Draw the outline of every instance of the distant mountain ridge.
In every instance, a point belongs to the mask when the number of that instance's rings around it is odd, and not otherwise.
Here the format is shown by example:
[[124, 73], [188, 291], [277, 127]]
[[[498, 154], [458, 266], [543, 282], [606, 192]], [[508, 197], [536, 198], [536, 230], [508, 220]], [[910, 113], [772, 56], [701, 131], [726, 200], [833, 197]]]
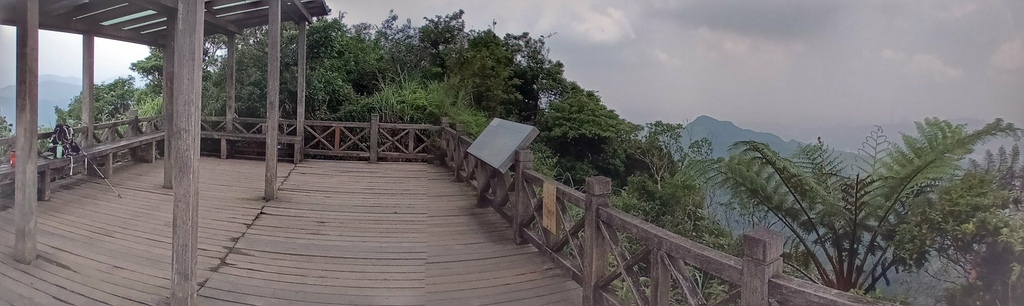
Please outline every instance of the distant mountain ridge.
[[[726, 157], [730, 155], [729, 148], [735, 143], [741, 141], [756, 141], [764, 143], [783, 156], [792, 156], [804, 143], [792, 139], [786, 140], [772, 133], [757, 131], [740, 127], [729, 121], [719, 120], [706, 115], [702, 115], [686, 125], [682, 133], [684, 144], [705, 137], [711, 140], [713, 149], [712, 157]], [[829, 147], [835, 151], [839, 158], [846, 161], [848, 165], [854, 165], [862, 162], [855, 150], [841, 149], [826, 143]]]
[[[40, 75], [39, 88], [39, 124], [45, 126], [55, 126], [56, 116], [54, 112], [54, 107], [58, 106], [65, 108], [72, 102], [73, 98], [81, 93], [82, 85], [81, 79], [70, 77], [65, 77], [53, 75]], [[16, 114], [16, 98], [17, 94], [15, 85], [9, 85], [0, 88], [0, 115], [5, 116], [9, 124], [15, 124]]]
[[784, 140], [780, 137], [772, 133], [756, 131], [739, 127], [732, 122], [728, 121], [719, 120], [703, 114], [687, 124], [684, 129], [683, 134], [683, 140], [685, 144], [695, 140], [706, 137], [712, 141], [713, 151], [713, 157], [725, 157], [729, 155], [729, 149], [735, 142], [752, 140], [762, 142], [767, 144], [773, 149], [785, 156], [792, 155], [803, 143], [793, 140]]

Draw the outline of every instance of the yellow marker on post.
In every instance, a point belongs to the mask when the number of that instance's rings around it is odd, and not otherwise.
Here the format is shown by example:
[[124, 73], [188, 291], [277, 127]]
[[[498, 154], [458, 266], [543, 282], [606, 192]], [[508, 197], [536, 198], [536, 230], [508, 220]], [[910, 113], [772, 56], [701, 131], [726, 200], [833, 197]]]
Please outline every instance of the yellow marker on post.
[[545, 229], [551, 233], [558, 233], [558, 222], [557, 191], [557, 187], [552, 183], [548, 181], [545, 181], [543, 187], [543, 207], [542, 224]]

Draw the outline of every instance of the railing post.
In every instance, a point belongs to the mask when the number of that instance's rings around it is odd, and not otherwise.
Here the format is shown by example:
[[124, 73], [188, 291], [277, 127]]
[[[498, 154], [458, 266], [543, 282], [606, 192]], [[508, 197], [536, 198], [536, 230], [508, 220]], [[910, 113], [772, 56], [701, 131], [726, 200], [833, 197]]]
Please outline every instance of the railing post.
[[782, 264], [783, 238], [779, 233], [765, 228], [744, 233], [742, 238], [743, 256], [742, 272], [743, 276], [740, 299], [742, 306], [770, 306], [768, 284], [770, 278], [782, 272]]
[[378, 114], [371, 114], [370, 131], [370, 142], [369, 163], [378, 163], [379, 145], [379, 118]]
[[533, 155], [531, 150], [517, 150], [515, 158], [516, 160], [515, 165], [516, 165], [514, 182], [515, 186], [515, 194], [512, 199], [513, 225], [513, 242], [518, 245], [522, 245], [526, 242], [522, 235], [522, 220], [529, 214], [531, 207], [524, 173], [533, 168]]
[[461, 171], [465, 162], [465, 157], [462, 149], [461, 148], [462, 145], [461, 140], [462, 137], [465, 133], [465, 128], [463, 124], [456, 124], [456, 133], [453, 140], [454, 156], [453, 155], [454, 160], [455, 182], [464, 182], [465, 178], [462, 176]]
[[477, 207], [481, 208], [491, 206], [492, 200], [487, 200], [488, 193], [492, 188], [492, 180], [496, 171], [496, 170], [486, 163], [479, 159], [476, 159], [476, 178], [478, 198], [477, 203]]
[[608, 258], [610, 253], [609, 242], [601, 233], [598, 214], [601, 207], [608, 207], [610, 203], [611, 181], [608, 177], [587, 177], [586, 182], [587, 191], [585, 205], [585, 222], [583, 270], [583, 305], [597, 305], [604, 300], [598, 297], [599, 291], [596, 283], [608, 273]]
[[139, 130], [139, 125], [138, 110], [133, 108], [134, 109], [129, 109], [128, 114], [129, 119], [130, 119], [126, 133], [125, 137], [132, 137], [137, 135]]
[[658, 249], [650, 253], [650, 276], [649, 305], [656, 306], [666, 306], [670, 305], [671, 297], [671, 290], [672, 282], [670, 269], [662, 258], [664, 253]]
[[450, 123], [448, 117], [442, 117], [440, 126], [438, 130], [438, 134], [442, 144], [442, 148], [437, 152], [437, 157], [442, 166], [447, 167], [449, 166], [448, 161], [450, 154], [451, 143], [449, 135], [446, 132], [448, 127]]

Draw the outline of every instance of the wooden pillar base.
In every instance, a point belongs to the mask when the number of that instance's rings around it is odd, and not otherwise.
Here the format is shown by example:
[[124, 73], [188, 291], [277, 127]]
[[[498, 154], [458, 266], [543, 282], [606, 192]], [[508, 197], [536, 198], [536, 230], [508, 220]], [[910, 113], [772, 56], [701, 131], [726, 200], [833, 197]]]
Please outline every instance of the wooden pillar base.
[[146, 143], [148, 144], [143, 144], [131, 150], [131, 159], [136, 162], [147, 163], [154, 163], [156, 158], [156, 147], [155, 143]]
[[[87, 169], [90, 176], [101, 177], [110, 178], [112, 174], [113, 168], [113, 160], [114, 154], [108, 154], [103, 156], [99, 157], [94, 160], [90, 161], [90, 164]], [[97, 169], [102, 172], [96, 172]]]
[[294, 164], [299, 164], [302, 160], [303, 155], [302, 150], [302, 146], [299, 144], [294, 144], [293, 161]]
[[223, 159], [227, 159], [228, 155], [228, 146], [227, 139], [222, 138], [221, 140], [220, 138], [220, 158]]
[[50, 197], [51, 193], [51, 178], [53, 173], [51, 169], [46, 169], [40, 173], [39, 177], [38, 190], [38, 201], [48, 201]]

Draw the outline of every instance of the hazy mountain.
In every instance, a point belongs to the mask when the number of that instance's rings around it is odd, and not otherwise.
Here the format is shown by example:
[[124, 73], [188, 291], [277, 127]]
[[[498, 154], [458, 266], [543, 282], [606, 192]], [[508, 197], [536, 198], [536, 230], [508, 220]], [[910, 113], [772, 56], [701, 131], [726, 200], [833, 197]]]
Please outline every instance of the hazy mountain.
[[790, 155], [802, 144], [798, 141], [792, 140], [787, 141], [771, 133], [755, 131], [739, 127], [729, 121], [723, 121], [707, 116], [702, 115], [686, 125], [683, 134], [683, 139], [684, 143], [688, 143], [693, 140], [705, 137], [709, 138], [712, 142], [714, 151], [713, 152], [713, 157], [724, 157], [729, 155], [729, 147], [734, 143], [738, 141], [754, 140], [768, 144], [775, 150], [784, 155]]
[[[783, 126], [769, 127], [772, 131], [780, 135], [800, 141], [816, 141], [817, 137], [822, 137], [824, 142], [835, 149], [850, 152], [855, 152], [860, 149], [867, 135], [880, 126], [889, 140], [895, 143], [901, 143], [900, 137], [901, 133], [913, 135], [917, 134], [914, 122], [897, 122], [880, 125], [842, 125], [819, 127], [795, 126]], [[1015, 142], [1011, 139], [999, 139], [989, 142], [977, 148], [976, 153], [970, 156], [977, 158], [981, 156], [987, 148], [994, 150], [1000, 146], [1012, 146]], [[993, 121], [970, 118], [956, 118], [949, 121], [959, 124], [966, 124], [969, 130], [977, 129]], [[1020, 127], [1024, 122], [1013, 122]]]
[[[58, 106], [66, 108], [73, 98], [81, 92], [81, 79], [70, 77], [64, 77], [52, 75], [41, 75], [39, 85], [39, 125], [50, 126], [55, 125], [56, 116], [54, 112], [54, 107]], [[4, 116], [10, 124], [14, 124], [16, 115], [16, 89], [14, 85], [8, 85], [0, 88], [0, 115]]]

